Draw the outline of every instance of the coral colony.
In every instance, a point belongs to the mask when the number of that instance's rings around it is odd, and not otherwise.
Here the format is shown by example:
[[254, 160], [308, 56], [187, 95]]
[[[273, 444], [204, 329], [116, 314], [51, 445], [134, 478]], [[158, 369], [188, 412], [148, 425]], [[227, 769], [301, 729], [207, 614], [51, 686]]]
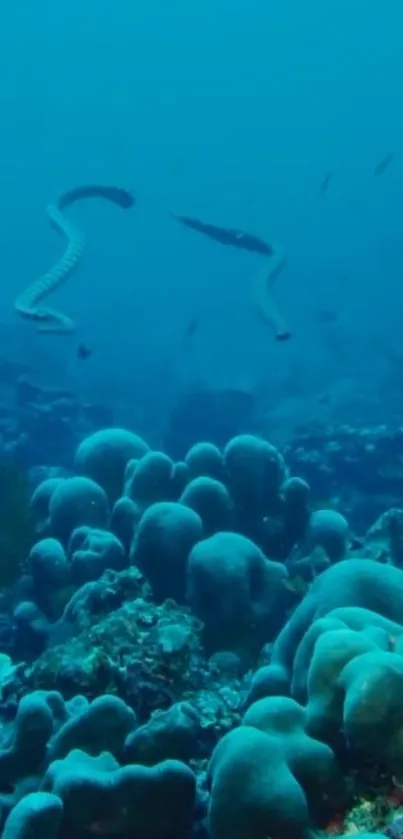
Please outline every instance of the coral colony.
[[[8, 457], [2, 462], [2, 483], [8, 511], [2, 520], [0, 643], [0, 813], [3, 839], [51, 839], [105, 837], [128, 839], [301, 839], [332, 835], [388, 836], [398, 839], [403, 833], [403, 511], [391, 508], [359, 540], [341, 511], [315, 503], [308, 481], [291, 473], [281, 452], [267, 441], [248, 434], [235, 436], [222, 449], [208, 441], [194, 444], [181, 462], [153, 449], [132, 431], [112, 427], [93, 431], [77, 445], [72, 467], [31, 468], [28, 486]], [[291, 462], [304, 461], [300, 440], [288, 448]]]

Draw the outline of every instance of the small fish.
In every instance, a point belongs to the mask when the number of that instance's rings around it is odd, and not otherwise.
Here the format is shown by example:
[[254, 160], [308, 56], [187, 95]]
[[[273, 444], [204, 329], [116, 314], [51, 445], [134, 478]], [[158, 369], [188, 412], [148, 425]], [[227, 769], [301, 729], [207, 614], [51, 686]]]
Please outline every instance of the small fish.
[[289, 340], [292, 336], [292, 334], [290, 330], [284, 329], [285, 330], [277, 331], [275, 335], [275, 340], [278, 342], [284, 342]]
[[92, 355], [92, 350], [85, 345], [86, 344], [80, 343], [77, 349], [77, 357], [82, 360], [85, 360]]
[[326, 325], [330, 324], [334, 324], [338, 322], [339, 318], [339, 312], [334, 308], [330, 306], [328, 307], [324, 306], [316, 309], [313, 314], [315, 318], [315, 320]]
[[182, 336], [180, 344], [181, 349], [186, 349], [190, 346], [193, 337], [196, 333], [199, 327], [199, 316], [196, 315], [191, 318], [187, 324]]
[[333, 175], [330, 171], [322, 181], [320, 185], [320, 194], [323, 195], [328, 191], [329, 186], [332, 179]]
[[393, 153], [389, 153], [381, 160], [379, 162], [376, 166], [373, 173], [375, 177], [379, 176], [379, 175], [383, 174], [390, 164], [394, 159], [395, 155]]

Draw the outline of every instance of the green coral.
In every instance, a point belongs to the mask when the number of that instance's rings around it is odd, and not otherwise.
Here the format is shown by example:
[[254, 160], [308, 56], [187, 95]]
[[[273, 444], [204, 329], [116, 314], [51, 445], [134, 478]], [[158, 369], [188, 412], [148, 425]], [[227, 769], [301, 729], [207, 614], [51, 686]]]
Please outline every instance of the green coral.
[[[119, 609], [92, 619], [92, 625], [84, 627], [77, 636], [56, 647], [47, 650], [33, 663], [30, 674], [30, 682], [35, 689], [60, 689], [65, 696], [72, 696], [78, 692], [92, 698], [100, 693], [124, 693], [129, 668], [135, 668], [137, 675], [133, 681], [148, 679], [153, 684], [169, 692], [173, 699], [179, 699], [192, 686], [191, 671], [192, 655], [201, 648], [200, 638], [202, 625], [185, 610], [181, 610], [171, 600], [157, 606], [139, 597], [134, 600], [124, 603]], [[127, 580], [127, 573], [123, 572]]]
[[344, 821], [344, 828], [343, 832], [345, 836], [354, 835], [363, 832], [384, 832], [385, 828], [392, 823], [398, 817], [402, 815], [401, 809], [390, 803], [388, 799], [382, 795], [378, 795], [375, 799], [371, 800], [363, 798], [358, 801], [351, 809], [348, 813]]

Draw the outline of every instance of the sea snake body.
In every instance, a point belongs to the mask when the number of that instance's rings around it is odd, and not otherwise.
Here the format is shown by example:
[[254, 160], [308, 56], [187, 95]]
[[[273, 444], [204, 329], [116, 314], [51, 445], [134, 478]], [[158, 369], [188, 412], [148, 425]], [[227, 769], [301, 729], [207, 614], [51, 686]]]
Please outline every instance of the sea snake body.
[[274, 298], [272, 291], [274, 283], [286, 264], [286, 259], [282, 250], [277, 246], [272, 246], [272, 254], [266, 265], [255, 275], [252, 286], [252, 292], [255, 305], [260, 316], [265, 322], [269, 324], [274, 331], [276, 340], [279, 341], [285, 341], [289, 339], [292, 333], [285, 322]]
[[187, 216], [172, 215], [173, 218], [183, 225], [222, 244], [255, 253], [267, 258], [264, 267], [255, 275], [252, 285], [253, 300], [259, 316], [274, 329], [276, 341], [286, 341], [291, 337], [291, 333], [284, 320], [279, 310], [273, 295], [274, 282], [286, 265], [286, 259], [282, 249], [261, 238], [238, 230], [218, 227]]
[[[83, 254], [85, 241], [82, 232], [65, 217], [64, 210], [77, 201], [88, 198], [101, 198], [115, 204], [122, 209], [130, 209], [135, 202], [133, 195], [127, 190], [112, 186], [96, 185], [86, 185], [63, 193], [56, 204], [49, 205], [47, 209], [48, 217], [52, 226], [67, 239], [67, 246], [61, 259], [54, 264], [52, 268], [19, 295], [14, 304], [14, 308], [20, 316], [36, 323], [40, 332], [53, 333], [72, 333], [76, 328], [74, 321], [63, 313], [51, 308], [40, 307], [39, 303], [66, 281], [76, 268]], [[281, 341], [287, 340], [291, 335], [279, 311], [272, 293], [274, 282], [284, 267], [286, 261], [282, 251], [265, 240], [239, 230], [224, 228], [202, 222], [196, 219], [172, 214], [173, 218], [183, 225], [224, 245], [256, 253], [267, 258], [264, 268], [255, 276], [252, 287], [254, 302], [261, 317], [274, 329], [276, 340]]]
[[88, 198], [101, 198], [110, 202], [123, 209], [128, 209], [133, 206], [135, 200], [131, 193], [124, 189], [112, 186], [96, 185], [87, 185], [63, 193], [56, 204], [48, 205], [47, 214], [51, 224], [57, 231], [67, 239], [67, 246], [63, 255], [49, 271], [32, 284], [18, 296], [14, 304], [14, 308], [20, 316], [36, 323], [40, 332], [55, 333], [69, 333], [75, 331], [76, 326], [73, 320], [64, 314], [54, 309], [41, 307], [38, 304], [67, 280], [76, 268], [82, 256], [85, 242], [83, 234], [65, 216], [63, 211], [77, 201]]

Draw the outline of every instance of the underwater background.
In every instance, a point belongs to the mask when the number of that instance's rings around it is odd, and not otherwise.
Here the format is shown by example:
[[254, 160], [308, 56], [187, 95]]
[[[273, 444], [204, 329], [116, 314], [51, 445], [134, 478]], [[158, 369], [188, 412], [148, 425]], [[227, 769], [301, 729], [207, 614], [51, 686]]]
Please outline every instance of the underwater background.
[[19, 0], [0, 9], [0, 676], [0, 839], [326, 839], [329, 835], [403, 838], [403, 393], [402, 292], [403, 8], [396, 0], [320, 0], [165, 2]]
[[[3, 280], [1, 289], [2, 321], [12, 320], [12, 299], [59, 256], [61, 243], [46, 223], [45, 207], [65, 190], [83, 183], [112, 182], [133, 190], [138, 203], [127, 216], [99, 202], [74, 208], [73, 215], [87, 235], [85, 265], [59, 293], [60, 303], [80, 324], [80, 336], [95, 349], [86, 369], [75, 363], [71, 342], [34, 339], [28, 326], [16, 340], [22, 357], [33, 346], [46, 359], [50, 346], [61, 367], [52, 374], [42, 362], [41, 375], [70, 377], [76, 387], [117, 404], [122, 414], [133, 411], [133, 404], [154, 402], [155, 387], [159, 388], [159, 405], [168, 405], [189, 382], [244, 389], [258, 396], [267, 411], [278, 410], [280, 401], [289, 422], [318, 415], [317, 396], [330, 396], [335, 411], [340, 402], [371, 400], [382, 385], [384, 405], [401, 370], [399, 294], [402, 269], [399, 210], [403, 174], [399, 152], [403, 130], [401, 99], [401, 8], [399, 3], [346, 2], [261, 4], [204, 2], [201, 7], [174, 2], [74, 4], [58, 6], [51, 2], [22, 0], [2, 11], [1, 44], [1, 102], [2, 124], [0, 175], [3, 207], [1, 233]], [[175, 226], [167, 213], [182, 213], [229, 227], [237, 227], [283, 244], [288, 264], [275, 291], [295, 334], [286, 346], [275, 346], [249, 300], [249, 286], [260, 259], [200, 239]], [[200, 318], [190, 352], [180, 352], [180, 339], [190, 319]], [[389, 153], [396, 156], [381, 177], [374, 178], [375, 166]], [[319, 187], [328, 174], [332, 176], [324, 196]], [[333, 408], [322, 404], [319, 409], [325, 417]], [[325, 318], [331, 308], [335, 320]]]

